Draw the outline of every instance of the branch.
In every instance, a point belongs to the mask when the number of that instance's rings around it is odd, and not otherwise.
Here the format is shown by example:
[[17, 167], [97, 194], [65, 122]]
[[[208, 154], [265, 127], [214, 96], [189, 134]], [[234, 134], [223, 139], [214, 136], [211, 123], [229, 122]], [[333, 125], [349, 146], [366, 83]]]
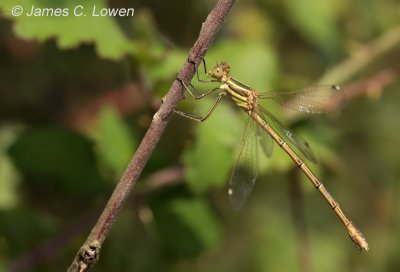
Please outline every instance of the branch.
[[[68, 270], [69, 272], [76, 271], [86, 271], [96, 263], [99, 257], [99, 253], [103, 243], [113, 223], [146, 164], [151, 154], [162, 135], [176, 106], [183, 96], [184, 89], [179, 81], [175, 80], [166, 96], [164, 97], [164, 101], [159, 110], [153, 117], [152, 123], [133, 157], [129, 163], [122, 177], [116, 187], [106, 206], [84, 244], [78, 252]], [[178, 74], [178, 78], [182, 80], [186, 83], [189, 83], [195, 72], [197, 67], [213, 42], [224, 20], [235, 1], [233, 0], [219, 0], [214, 9], [211, 11], [206, 20], [202, 25], [198, 39], [190, 51], [188, 57], [181, 70]]]
[[8, 272], [29, 271], [33, 271], [45, 262], [51, 261], [59, 257], [62, 253], [62, 249], [64, 248], [73, 241], [81, 234], [83, 230], [91, 226], [96, 220], [101, 211], [99, 208], [93, 209], [92, 207], [89, 211], [85, 211], [64, 228], [65, 229], [49, 240], [42, 243], [23, 255], [16, 258], [17, 259], [12, 260], [8, 267]]
[[[354, 100], [359, 97], [366, 95], [370, 97], [375, 99], [379, 98], [382, 94], [384, 88], [394, 82], [397, 78], [398, 71], [392, 68], [388, 68], [378, 72], [367, 77], [354, 82], [342, 88], [345, 95], [345, 99], [349, 101]], [[338, 108], [345, 102], [341, 96], [337, 96], [335, 100], [332, 101], [332, 104], [336, 105]]]
[[291, 204], [292, 216], [298, 240], [298, 257], [299, 261], [300, 271], [307, 272], [313, 271], [313, 269], [310, 257], [311, 254], [310, 249], [310, 243], [308, 235], [307, 224], [305, 217], [304, 206], [303, 194], [301, 190], [299, 175], [297, 167], [291, 169], [290, 174], [289, 192], [289, 196]]
[[381, 36], [379, 38], [368, 43], [364, 46], [357, 50], [355, 54], [330, 70], [322, 76], [319, 82], [324, 83], [333, 83], [338, 84], [346, 81], [351, 78], [357, 73], [380, 57], [388, 52], [400, 43], [400, 27], [398, 26], [386, 32]]
[[[326, 72], [318, 81], [323, 84], [339, 84], [347, 81], [353, 77], [372, 63], [378, 60], [382, 56], [386, 54], [396, 46], [400, 44], [400, 27], [396, 26], [383, 34], [383, 35], [374, 40], [369, 42], [365, 45], [357, 50], [355, 54], [346, 59]], [[387, 68], [365, 77], [356, 82], [343, 87], [341, 86], [345, 95], [348, 100], [352, 100], [358, 97], [366, 94], [376, 98], [380, 96], [385, 86], [386, 86], [394, 82], [398, 77], [398, 72], [396, 68], [392, 67], [387, 67]], [[300, 112], [289, 111], [291, 120], [297, 120], [305, 117], [305, 115]], [[340, 96], [338, 96], [335, 102], [339, 105], [344, 103]]]
[[391, 68], [389, 68], [378, 72], [368, 77], [355, 82], [349, 85], [344, 89], [346, 97], [350, 100], [354, 99], [358, 97], [366, 94], [371, 97], [376, 98], [380, 97], [384, 88], [394, 82], [398, 77], [398, 70]]
[[165, 168], [158, 171], [154, 173], [146, 179], [146, 185], [147, 185], [144, 191], [149, 191], [181, 183], [185, 176], [184, 173], [184, 167], [182, 166], [174, 166], [166, 168]]

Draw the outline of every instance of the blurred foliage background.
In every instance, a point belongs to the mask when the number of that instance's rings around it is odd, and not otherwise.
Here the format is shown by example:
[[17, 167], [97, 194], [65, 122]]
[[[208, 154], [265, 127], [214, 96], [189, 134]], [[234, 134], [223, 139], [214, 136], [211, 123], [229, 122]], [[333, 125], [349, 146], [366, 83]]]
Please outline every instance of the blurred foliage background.
[[[200, 124], [174, 116], [105, 243], [99, 261], [92, 271], [400, 271], [400, 236], [400, 164], [400, 96], [398, 79], [400, 52], [400, 3], [395, 0], [378, 1], [255, 0], [237, 2], [205, 59], [210, 66], [222, 60], [231, 63], [232, 75], [260, 91], [300, 88], [317, 81], [329, 84], [340, 84], [349, 98], [348, 106], [337, 116], [306, 118], [272, 104], [267, 106], [281, 120], [307, 139], [318, 157], [319, 163], [311, 166], [351, 219], [360, 227], [370, 244], [370, 252], [361, 254], [355, 249], [342, 226], [329, 207], [283, 152], [276, 147], [274, 155], [268, 159], [260, 152], [260, 174], [254, 191], [245, 207], [237, 213], [230, 208], [226, 191], [227, 183], [240, 143], [245, 117], [226, 98], [207, 122]], [[20, 0], [18, 4], [27, 11], [32, 7], [67, 8], [71, 11], [78, 5], [84, 5], [88, 12], [94, 7], [135, 8], [134, 17], [25, 16], [12, 17], [13, 0], [1, 0], [0, 6], [0, 271], [60, 271], [66, 269], [96, 220], [166, 93], [184, 62], [204, 20], [217, 1], [105, 0], [77, 1]], [[211, 105], [213, 99], [195, 102], [188, 96], [180, 105], [182, 110], [203, 115]], [[205, 91], [208, 87], [193, 80], [193, 84]]]

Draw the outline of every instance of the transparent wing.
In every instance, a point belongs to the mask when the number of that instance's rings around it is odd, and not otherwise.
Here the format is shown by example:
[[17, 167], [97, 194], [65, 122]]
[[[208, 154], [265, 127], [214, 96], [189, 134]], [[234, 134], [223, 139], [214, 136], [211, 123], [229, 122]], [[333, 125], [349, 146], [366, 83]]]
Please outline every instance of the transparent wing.
[[263, 131], [261, 129], [259, 126], [256, 126], [258, 141], [265, 154], [269, 157], [271, 156], [273, 152], [274, 142], [271, 136]]
[[280, 91], [263, 93], [259, 95], [259, 98], [264, 99], [271, 99], [285, 107], [295, 110], [308, 113], [328, 113], [338, 111], [343, 108], [346, 104], [347, 99], [343, 92], [341, 91], [339, 86], [335, 85], [313, 85], [303, 89], [291, 91]]
[[267, 110], [260, 105], [259, 106], [259, 110], [262, 116], [265, 120], [271, 120], [274, 126], [288, 139], [305, 157], [306, 158], [312, 162], [316, 163], [317, 161], [308, 143], [301, 137], [295, 134], [295, 133], [285, 126], [278, 120]]
[[239, 155], [234, 168], [232, 172], [229, 184], [229, 191], [230, 201], [233, 208], [237, 210], [241, 209], [245, 203], [253, 189], [258, 173], [258, 162], [257, 141], [256, 134], [255, 123], [250, 117], [246, 123], [245, 129], [240, 150]]

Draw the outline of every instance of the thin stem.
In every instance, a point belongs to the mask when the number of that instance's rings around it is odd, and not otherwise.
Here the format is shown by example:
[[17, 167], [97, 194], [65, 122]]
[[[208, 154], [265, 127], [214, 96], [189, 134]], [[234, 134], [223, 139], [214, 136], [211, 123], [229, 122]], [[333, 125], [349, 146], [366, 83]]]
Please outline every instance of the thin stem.
[[80, 235], [83, 231], [89, 227], [95, 222], [101, 211], [99, 208], [91, 208], [85, 211], [64, 228], [62, 231], [50, 239], [38, 245], [28, 252], [14, 259], [9, 265], [7, 271], [11, 272], [26, 271], [33, 271], [45, 262], [53, 261], [61, 256], [63, 249]]
[[308, 235], [307, 224], [305, 217], [304, 206], [303, 194], [301, 190], [300, 182], [297, 167], [293, 167], [290, 173], [289, 193], [290, 197], [292, 213], [293, 220], [296, 231], [298, 238], [298, 255], [300, 267], [300, 271], [307, 272], [313, 271], [311, 262], [310, 257], [310, 244]]
[[[101, 247], [113, 223], [135, 184], [155, 147], [162, 135], [177, 104], [183, 97], [184, 88], [179, 80], [175, 80], [166, 96], [164, 97], [164, 101], [159, 110], [153, 117], [152, 123], [133, 157], [129, 163], [122, 177], [116, 187], [106, 206], [84, 244], [78, 252], [68, 270], [69, 271], [86, 271], [97, 262]], [[233, 0], [219, 0], [214, 8], [210, 13], [202, 26], [198, 39], [190, 51], [188, 58], [178, 75], [179, 79], [188, 84], [195, 74], [198, 65], [202, 60], [208, 49], [213, 42], [224, 20], [235, 1]]]
[[337, 65], [320, 78], [319, 82], [324, 83], [331, 82], [337, 84], [344, 82], [351, 78], [363, 69], [369, 65], [381, 56], [385, 54], [389, 51], [396, 46], [400, 45], [400, 27], [396, 26], [390, 30], [385, 32], [382, 36], [368, 43], [361, 48], [356, 51], [356, 53], [341, 63]]

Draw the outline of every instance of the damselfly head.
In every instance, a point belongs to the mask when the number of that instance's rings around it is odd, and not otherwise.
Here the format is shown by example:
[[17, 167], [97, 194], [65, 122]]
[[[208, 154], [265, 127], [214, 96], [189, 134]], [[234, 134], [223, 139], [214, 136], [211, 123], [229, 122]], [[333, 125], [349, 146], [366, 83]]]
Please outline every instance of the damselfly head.
[[230, 67], [227, 63], [223, 62], [219, 64], [218, 64], [210, 70], [207, 74], [209, 76], [216, 79], [220, 79], [224, 76], [228, 75], [230, 71]]

